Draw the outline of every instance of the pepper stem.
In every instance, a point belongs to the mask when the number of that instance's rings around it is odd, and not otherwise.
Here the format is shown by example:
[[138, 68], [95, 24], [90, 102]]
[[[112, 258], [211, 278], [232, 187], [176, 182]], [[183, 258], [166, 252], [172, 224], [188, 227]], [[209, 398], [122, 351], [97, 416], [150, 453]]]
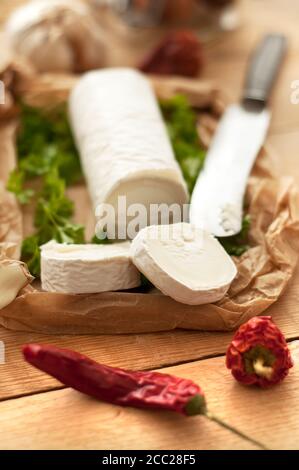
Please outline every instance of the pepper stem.
[[257, 375], [261, 377], [265, 378], [268, 380], [270, 380], [273, 374], [273, 368], [268, 366], [266, 366], [264, 365], [264, 361], [262, 358], [258, 358], [257, 360], [253, 362], [253, 367], [256, 374]]
[[210, 420], [216, 423], [222, 427], [230, 431], [239, 437], [246, 440], [250, 442], [254, 445], [259, 447], [264, 450], [271, 450], [262, 443], [252, 438], [235, 428], [220, 419], [209, 411], [206, 411], [205, 415], [204, 416]]

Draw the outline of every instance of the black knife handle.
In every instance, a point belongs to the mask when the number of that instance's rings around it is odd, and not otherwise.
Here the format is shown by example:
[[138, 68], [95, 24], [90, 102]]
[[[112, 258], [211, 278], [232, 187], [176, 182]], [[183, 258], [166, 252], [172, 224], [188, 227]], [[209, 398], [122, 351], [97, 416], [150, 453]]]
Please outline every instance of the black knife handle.
[[245, 87], [243, 97], [243, 101], [247, 103], [251, 101], [258, 102], [266, 105], [275, 79], [278, 73], [279, 68], [287, 50], [287, 41], [285, 36], [277, 34], [268, 34], [263, 40], [255, 52], [251, 61], [245, 83]]

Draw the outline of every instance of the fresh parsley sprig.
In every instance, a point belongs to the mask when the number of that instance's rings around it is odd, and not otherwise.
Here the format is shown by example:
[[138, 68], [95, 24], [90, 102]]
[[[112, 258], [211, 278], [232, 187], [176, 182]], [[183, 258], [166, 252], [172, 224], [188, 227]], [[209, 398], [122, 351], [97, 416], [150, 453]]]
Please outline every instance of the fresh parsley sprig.
[[162, 100], [160, 103], [161, 110], [165, 120], [176, 158], [181, 168], [190, 193], [192, 193], [196, 181], [204, 162], [206, 154], [205, 150], [201, 145], [197, 131], [197, 115], [188, 102], [185, 96], [178, 95], [168, 100]]
[[84, 243], [84, 227], [71, 222], [74, 210], [72, 201], [66, 195], [66, 186], [79, 181], [82, 176], [79, 157], [73, 141], [65, 110], [61, 108], [46, 113], [34, 108], [22, 105], [21, 112], [21, 127], [17, 139], [17, 145], [19, 162], [18, 168], [11, 173], [8, 184], [8, 189], [15, 194], [21, 204], [27, 204], [32, 201], [36, 204], [34, 223], [36, 230], [35, 234], [25, 239], [22, 246], [22, 259], [26, 262], [31, 273], [38, 277], [40, 273], [40, 246], [52, 239], [62, 243]]

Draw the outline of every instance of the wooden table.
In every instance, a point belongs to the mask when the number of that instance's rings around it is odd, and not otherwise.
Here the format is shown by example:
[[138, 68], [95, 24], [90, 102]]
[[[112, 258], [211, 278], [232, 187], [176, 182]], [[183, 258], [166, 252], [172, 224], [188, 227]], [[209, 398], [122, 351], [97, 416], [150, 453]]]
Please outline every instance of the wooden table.
[[[142, 335], [79, 337], [52, 337], [35, 334], [17, 333], [1, 329], [0, 338], [6, 345], [6, 361], [0, 368], [0, 449], [258, 449], [247, 441], [200, 417], [186, 419], [166, 413], [148, 412], [131, 409], [124, 409], [93, 401], [69, 389], [64, 388], [57, 382], [26, 365], [21, 357], [20, 346], [27, 342], [46, 342], [75, 349], [105, 363], [135, 369], [161, 369], [197, 381], [205, 390], [210, 408], [216, 414], [251, 437], [274, 449], [299, 449], [299, 366], [295, 367], [282, 385], [266, 391], [242, 387], [232, 379], [224, 364], [224, 353], [233, 334], [180, 331]], [[220, 41], [206, 47], [207, 62], [204, 77], [221, 79], [223, 88], [235, 99], [239, 93], [248, 53], [263, 32], [278, 30], [284, 32], [290, 38], [290, 51], [273, 98], [274, 114], [271, 130], [267, 145], [271, 146], [275, 164], [280, 173], [294, 176], [299, 183], [299, 107], [290, 103], [291, 82], [299, 78], [298, 54], [299, 50], [299, 6], [297, 0], [246, 0], [244, 4], [243, 24], [239, 31], [226, 36]], [[281, 300], [268, 311], [292, 344], [299, 336], [299, 270]], [[22, 1], [1, 0], [0, 16], [4, 17], [11, 8]]]

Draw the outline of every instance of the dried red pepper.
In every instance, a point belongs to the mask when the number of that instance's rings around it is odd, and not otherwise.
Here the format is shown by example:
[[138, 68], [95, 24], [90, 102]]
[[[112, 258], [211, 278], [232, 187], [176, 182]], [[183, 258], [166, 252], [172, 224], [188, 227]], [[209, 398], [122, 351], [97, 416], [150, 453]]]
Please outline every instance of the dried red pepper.
[[264, 388], [274, 385], [282, 381], [287, 375], [293, 364], [287, 343], [282, 333], [269, 316], [261, 316], [253, 318], [239, 328], [234, 337], [227, 351], [226, 360], [227, 367], [231, 370], [233, 376], [240, 382], [247, 385], [258, 385]]
[[141, 408], [160, 409], [172, 411], [188, 416], [202, 415], [213, 421], [243, 438], [264, 449], [264, 445], [250, 438], [240, 431], [225, 423], [207, 410], [206, 400], [202, 389], [192, 381], [167, 374], [155, 372], [129, 371], [100, 364], [85, 356], [71, 350], [58, 348], [51, 345], [28, 344], [23, 346], [23, 355], [27, 362], [54, 377], [67, 386], [97, 399], [117, 405]]
[[123, 406], [131, 406], [145, 408], [161, 408], [187, 415], [204, 414], [206, 410], [205, 397], [200, 387], [190, 380], [180, 378], [155, 372], [133, 372], [100, 364], [85, 356], [70, 350], [57, 348], [50, 345], [29, 344], [23, 347], [23, 353], [26, 360], [35, 367], [51, 375], [67, 386], [100, 400]]
[[148, 54], [138, 67], [142, 72], [163, 75], [178, 75], [192, 77], [196, 77], [199, 73], [203, 64], [203, 53], [201, 45], [196, 35], [190, 31], [179, 31], [168, 34], [153, 51]]

